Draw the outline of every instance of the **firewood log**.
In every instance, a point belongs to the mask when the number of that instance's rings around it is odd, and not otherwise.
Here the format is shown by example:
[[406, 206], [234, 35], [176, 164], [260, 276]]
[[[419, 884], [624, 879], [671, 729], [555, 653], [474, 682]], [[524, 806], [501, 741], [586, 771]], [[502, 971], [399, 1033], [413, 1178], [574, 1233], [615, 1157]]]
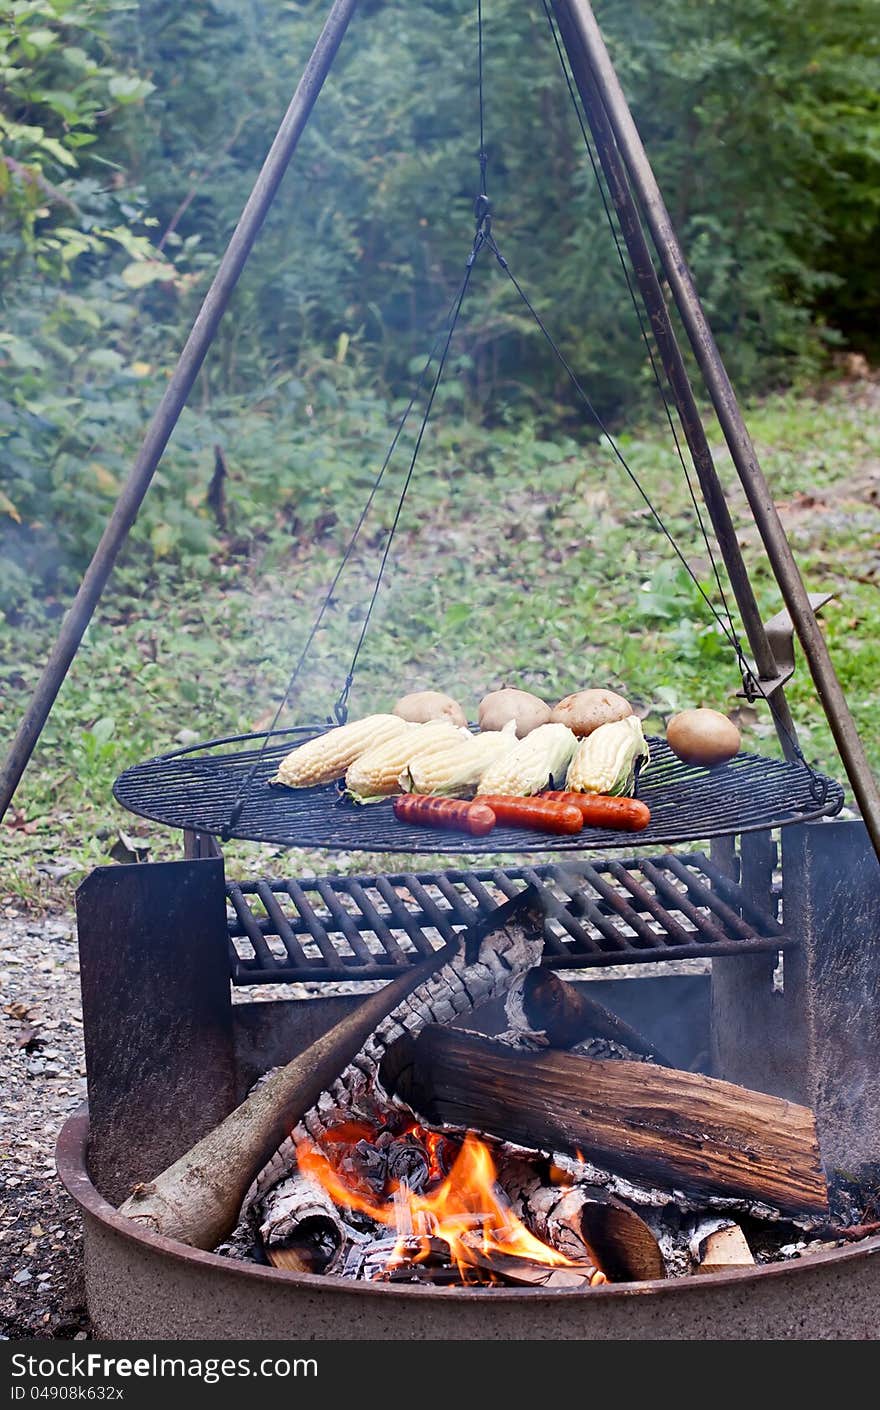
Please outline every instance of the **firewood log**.
[[615, 1281], [638, 1281], [666, 1277], [664, 1260], [657, 1239], [641, 1217], [621, 1201], [599, 1187], [546, 1181], [534, 1160], [528, 1160], [517, 1154], [508, 1154], [498, 1162], [498, 1182], [510, 1201], [514, 1212], [535, 1235], [573, 1260], [590, 1260]]
[[526, 1053], [466, 1034], [432, 1026], [414, 1040], [402, 1039], [389, 1051], [380, 1074], [384, 1087], [406, 1102], [430, 1126], [476, 1129], [528, 1148], [578, 1153], [634, 1178], [648, 1177], [677, 1189], [763, 1201], [787, 1212], [824, 1212], [827, 1208], [827, 1188], [820, 1158], [813, 1113], [806, 1107], [701, 1075], [625, 1061], [598, 1061], [556, 1051]]
[[330, 1196], [314, 1181], [298, 1173], [284, 1181], [274, 1189], [271, 1214], [260, 1227], [259, 1233], [266, 1255], [275, 1266], [289, 1266], [289, 1255], [293, 1255], [300, 1270], [313, 1267], [305, 1247], [307, 1241], [324, 1245], [324, 1255], [317, 1271], [328, 1271], [333, 1267], [345, 1244], [345, 1231], [342, 1220]]
[[702, 1235], [699, 1229], [690, 1241], [690, 1253], [697, 1261], [696, 1272], [702, 1274], [728, 1271], [733, 1268], [742, 1268], [754, 1265], [755, 1260], [742, 1229], [736, 1223], [731, 1221], [714, 1228]]
[[568, 983], [546, 968], [532, 968], [509, 991], [506, 1007], [507, 1016], [513, 1030], [544, 1031], [552, 1048], [569, 1049], [586, 1039], [602, 1038], [619, 1044], [633, 1052], [649, 1057], [662, 1066], [673, 1066], [656, 1047], [640, 1033], [589, 994], [590, 985], [586, 983]]
[[[433, 1018], [432, 995], [449, 989], [443, 973], [461, 975], [463, 990], [486, 988], [498, 994], [527, 967], [538, 962], [543, 942], [543, 913], [535, 887], [530, 887], [463, 933], [462, 939], [366, 998], [360, 1006], [285, 1067], [270, 1076], [217, 1127], [155, 1179], [136, 1187], [119, 1211], [154, 1232], [198, 1248], [212, 1249], [231, 1233], [253, 1180], [297, 1125], [342, 1075], [341, 1094], [346, 1097], [377, 1070], [387, 1044], [406, 1032], [417, 1031]], [[419, 990], [424, 998], [420, 1017], [407, 1001]], [[512, 966], [506, 955], [515, 949], [519, 962]]]
[[568, 1266], [555, 1266], [493, 1250], [482, 1249], [475, 1240], [469, 1251], [469, 1260], [476, 1269], [502, 1282], [517, 1286], [573, 1290], [578, 1290], [607, 1283], [607, 1276], [592, 1263], [588, 1261]]

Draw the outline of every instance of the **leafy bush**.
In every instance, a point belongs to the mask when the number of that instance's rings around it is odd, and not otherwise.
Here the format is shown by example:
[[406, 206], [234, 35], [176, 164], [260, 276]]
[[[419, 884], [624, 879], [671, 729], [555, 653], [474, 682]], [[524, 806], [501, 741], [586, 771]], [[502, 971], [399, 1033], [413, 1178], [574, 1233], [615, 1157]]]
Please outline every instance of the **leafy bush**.
[[[0, 0], [0, 609], [22, 611], [33, 585], [66, 594], [89, 556], [326, 11], [325, 0], [194, 0], [185, 6], [140, 0]], [[424, 0], [417, 21], [407, 0], [363, 1], [135, 530], [134, 559], [142, 571], [184, 562], [188, 573], [206, 571], [217, 548], [237, 556], [325, 526], [340, 494], [365, 494], [392, 415], [444, 314], [470, 246], [476, 173], [475, 6], [472, 0]], [[870, 272], [880, 209], [877, 49], [872, 0], [714, 0], [710, 3], [605, 0], [598, 13], [729, 364], [745, 389], [812, 371], [835, 339], [876, 326], [877, 283]], [[487, 143], [496, 232], [506, 255], [606, 417], [622, 419], [652, 396], [650, 374], [539, 1], [495, 0], [485, 7]], [[476, 271], [439, 406], [438, 440], [462, 441], [478, 467], [489, 450], [482, 428], [537, 426], [545, 438], [579, 430], [569, 386], [501, 271], [486, 257]], [[209, 495], [218, 443], [230, 459], [228, 528], [218, 523]]]

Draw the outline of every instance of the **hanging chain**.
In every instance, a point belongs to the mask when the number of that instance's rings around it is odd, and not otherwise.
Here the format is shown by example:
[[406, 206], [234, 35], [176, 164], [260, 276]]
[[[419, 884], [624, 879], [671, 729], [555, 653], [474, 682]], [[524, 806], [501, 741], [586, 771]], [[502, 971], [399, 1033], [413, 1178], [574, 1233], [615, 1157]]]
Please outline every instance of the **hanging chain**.
[[356, 665], [364, 643], [405, 501], [413, 475], [438, 388], [444, 372], [453, 337], [476, 260], [482, 248], [491, 243], [491, 207], [488, 194], [488, 157], [485, 144], [485, 105], [484, 101], [482, 0], [477, 0], [477, 68], [479, 143], [478, 155], [479, 171], [479, 191], [474, 203], [475, 234], [443, 349], [416, 439], [407, 473], [405, 477], [359, 636], [342, 689], [334, 707], [335, 720], [342, 725], [347, 719], [349, 697], [353, 684]]
[[569, 97], [573, 107], [623, 275], [649, 361], [656, 387], [663, 404], [666, 419], [683, 473], [712, 570], [719, 596], [737, 642], [737, 652], [745, 688], [751, 673], [739, 644], [732, 612], [728, 603], [714, 552], [678, 433], [640, 304], [635, 290], [595, 153], [584, 121], [548, 0], [542, 0], [544, 9]]
[[342, 688], [333, 706], [333, 715], [337, 724], [344, 724], [348, 716], [348, 703], [356, 668], [389, 559], [391, 548], [442, 377], [447, 363], [452, 341], [477, 257], [491, 236], [491, 217], [487, 186], [488, 159], [485, 147], [483, 72], [482, 1], [477, 0], [479, 133], [479, 192], [474, 203], [475, 233], [462, 280], [440, 332], [437, 336], [406, 408], [397, 426], [388, 450], [300, 653], [258, 752], [244, 778], [231, 808], [227, 824], [221, 835], [226, 840], [239, 820], [271, 739], [299, 678], [310, 650], [333, 598], [340, 579], [353, 553], [364, 523], [442, 342], [442, 350], [401, 491], [359, 635]]
[[479, 191], [474, 204], [474, 211], [477, 230], [488, 234], [491, 227], [491, 210], [487, 186], [488, 158], [485, 142], [485, 118], [483, 56], [483, 31], [482, 0], [477, 0], [477, 70], [478, 92], [479, 136], [478, 160], [479, 164]]
[[[587, 130], [548, 0], [541, 0], [567, 89], [593, 173], [631, 302], [637, 319], [656, 385], [679, 459], [729, 628], [724, 633], [735, 654], [746, 697], [750, 702], [760, 697], [768, 707], [776, 727], [785, 737], [792, 754], [810, 774], [809, 788], [816, 800], [824, 804], [828, 788], [827, 780], [820, 776], [806, 758], [799, 744], [779, 714], [771, 695], [766, 693], [756, 672], [747, 660], [724, 589], [718, 564], [683, 450], [663, 383], [606, 193], [597, 161]], [[722, 628], [721, 618], [686, 563], [685, 567]], [[682, 562], [682, 555], [651, 504], [651, 510]], [[637, 487], [647, 502], [647, 497], [636, 481]]]
[[[323, 598], [313, 622], [268, 728], [265, 732], [258, 753], [244, 777], [230, 811], [226, 828], [221, 835], [226, 839], [238, 821], [278, 723], [298, 681], [307, 657], [333, 599], [341, 577], [354, 551], [368, 515], [413, 409], [442, 343], [447, 348], [450, 320], [457, 319], [461, 293], [457, 293], [436, 336], [402, 416], [395, 428], [392, 439], [354, 528]], [[347, 699], [351, 686], [351, 668], [334, 712], [338, 723], [345, 723], [338, 713], [343, 696]]]
[[484, 64], [482, 0], [477, 0], [477, 75], [479, 131], [479, 189], [474, 203], [475, 233], [460, 286], [425, 363], [355, 527], [331, 581], [259, 751], [241, 785], [221, 836], [227, 839], [239, 819], [270, 740], [297, 681], [377, 493], [442, 342], [442, 349], [363, 621], [344, 683], [332, 710], [337, 724], [345, 723], [358, 659], [366, 636], [439, 387], [476, 261], [483, 247], [488, 249], [511, 283], [613, 453], [635, 487], [736, 655], [748, 697], [761, 696], [788, 738], [795, 756], [809, 772], [811, 792], [823, 803], [828, 782], [818, 776], [778, 717], [772, 702], [746, 660], [724, 590], [723, 584], [648, 334], [564, 56], [548, 1], [542, 2], [598, 188], [648, 356], [711, 565], [724, 613], [719, 613], [575, 373], [504, 257], [492, 233], [492, 213], [488, 190], [488, 156], [485, 139]]
[[405, 499], [411, 483], [424, 436], [432, 411], [437, 391], [445, 369], [453, 337], [476, 259], [487, 238], [478, 228], [466, 266], [464, 275], [457, 297], [453, 315], [417, 436], [407, 472], [400, 493], [393, 520], [388, 533], [378, 572], [344, 684], [334, 708], [336, 719], [339, 724], [346, 723], [349, 695], [353, 684], [355, 669], [366, 635], [389, 558], [392, 544], [401, 516]]
[[[667, 540], [730, 646], [737, 655], [741, 655], [741, 647], [729, 619], [718, 611], [648, 493], [626, 459], [620, 447], [591, 400], [570, 363], [556, 342], [546, 324], [511, 269], [494, 238], [490, 236], [487, 243], [499, 266], [505, 273], [560, 365], [566, 373], [574, 389], [617, 460], [642, 498], [657, 526]], [[792, 740], [798, 759], [810, 774], [810, 789], [818, 799], [821, 788], [827, 793], [827, 784], [815, 771]], [[756, 680], [758, 689], [769, 706], [770, 702]]]

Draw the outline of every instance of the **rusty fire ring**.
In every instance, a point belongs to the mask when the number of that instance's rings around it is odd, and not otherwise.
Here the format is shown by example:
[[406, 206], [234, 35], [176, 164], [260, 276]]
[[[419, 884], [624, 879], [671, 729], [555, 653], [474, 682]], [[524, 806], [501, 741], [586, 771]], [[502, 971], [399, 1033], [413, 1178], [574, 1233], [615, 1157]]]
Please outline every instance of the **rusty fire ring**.
[[390, 1340], [451, 1338], [462, 1340], [500, 1339], [653, 1340], [726, 1339], [870, 1340], [877, 1338], [877, 1310], [880, 1300], [880, 1235], [844, 1248], [750, 1269], [682, 1279], [610, 1284], [589, 1290], [513, 1288], [474, 1289], [379, 1286], [332, 1276], [299, 1273], [234, 1261], [143, 1230], [117, 1212], [93, 1186], [87, 1167], [88, 1111], [84, 1105], [64, 1123], [55, 1149], [58, 1175], [84, 1217], [87, 1298], [90, 1312], [100, 1339]]

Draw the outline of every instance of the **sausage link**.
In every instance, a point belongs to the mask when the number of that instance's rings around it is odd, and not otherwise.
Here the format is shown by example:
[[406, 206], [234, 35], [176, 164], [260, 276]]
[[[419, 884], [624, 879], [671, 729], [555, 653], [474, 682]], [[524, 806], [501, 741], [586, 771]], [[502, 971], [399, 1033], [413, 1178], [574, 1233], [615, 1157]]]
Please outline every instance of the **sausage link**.
[[501, 824], [560, 834], [575, 834], [583, 828], [583, 820], [579, 808], [570, 804], [560, 803], [545, 797], [531, 797], [480, 795], [480, 801], [489, 806]]
[[540, 797], [560, 803], [577, 807], [582, 815], [583, 823], [588, 826], [633, 831], [643, 830], [648, 825], [651, 815], [648, 806], [641, 800], [623, 796], [595, 795], [565, 791], [547, 790]]
[[418, 825], [441, 828], [449, 828], [479, 836], [487, 835], [495, 827], [496, 819], [495, 812], [483, 803], [435, 796], [415, 794], [405, 794], [394, 799], [393, 808], [398, 820]]

